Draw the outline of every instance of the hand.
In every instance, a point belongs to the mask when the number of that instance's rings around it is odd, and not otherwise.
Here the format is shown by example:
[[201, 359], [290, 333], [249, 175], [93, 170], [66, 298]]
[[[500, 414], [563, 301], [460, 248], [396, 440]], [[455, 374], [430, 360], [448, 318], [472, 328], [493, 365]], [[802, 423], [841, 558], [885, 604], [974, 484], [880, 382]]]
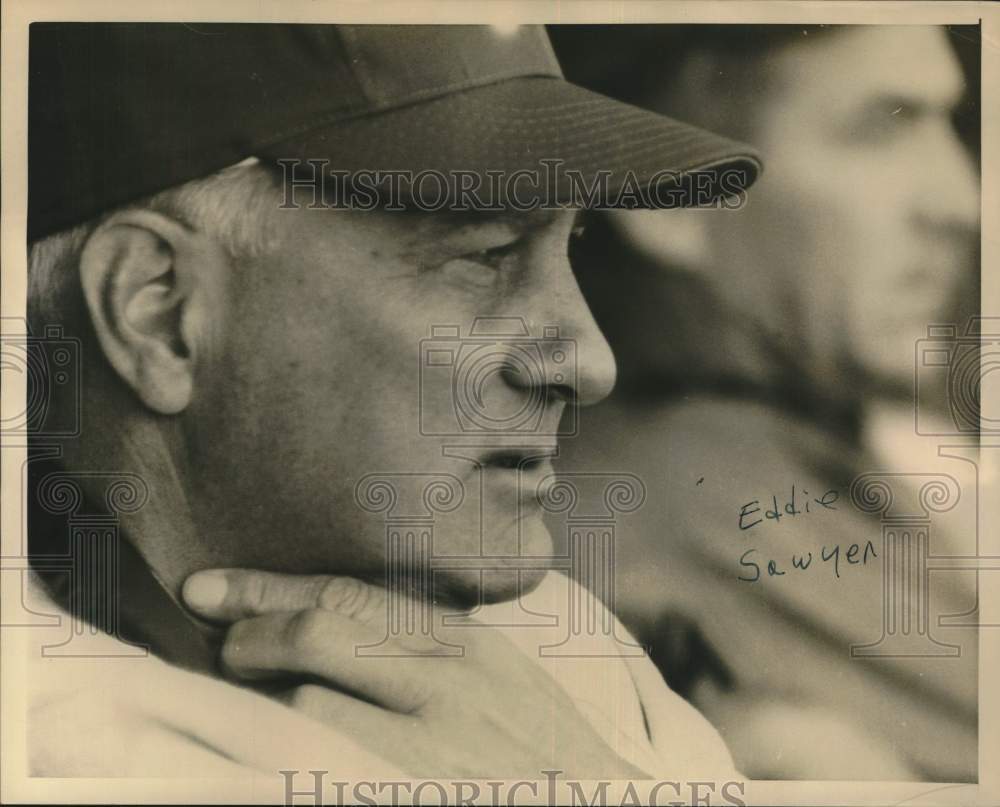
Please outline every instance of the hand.
[[646, 774], [616, 755], [588, 723], [554, 679], [496, 630], [470, 620], [458, 631], [466, 652], [461, 658], [442, 654], [443, 645], [421, 635], [389, 640], [394, 648], [414, 654], [394, 657], [357, 656], [355, 647], [380, 643], [386, 638], [387, 591], [348, 577], [286, 575], [252, 570], [230, 569], [199, 572], [187, 579], [183, 592], [187, 604], [204, 618], [230, 624], [222, 651], [222, 666], [230, 676], [243, 681], [290, 676], [308, 677], [318, 682], [296, 686], [286, 694], [293, 707], [338, 728], [401, 769], [419, 777], [516, 778], [542, 779], [544, 770], [561, 770], [569, 779], [648, 778]]

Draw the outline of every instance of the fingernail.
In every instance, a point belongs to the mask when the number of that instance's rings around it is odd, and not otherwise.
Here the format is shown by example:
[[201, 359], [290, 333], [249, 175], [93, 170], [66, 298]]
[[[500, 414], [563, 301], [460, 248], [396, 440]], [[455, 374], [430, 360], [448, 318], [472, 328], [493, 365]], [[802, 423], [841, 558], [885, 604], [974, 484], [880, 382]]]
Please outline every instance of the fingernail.
[[212, 610], [221, 605], [225, 598], [228, 585], [223, 571], [209, 570], [195, 573], [187, 579], [183, 587], [183, 597], [188, 604], [197, 609]]

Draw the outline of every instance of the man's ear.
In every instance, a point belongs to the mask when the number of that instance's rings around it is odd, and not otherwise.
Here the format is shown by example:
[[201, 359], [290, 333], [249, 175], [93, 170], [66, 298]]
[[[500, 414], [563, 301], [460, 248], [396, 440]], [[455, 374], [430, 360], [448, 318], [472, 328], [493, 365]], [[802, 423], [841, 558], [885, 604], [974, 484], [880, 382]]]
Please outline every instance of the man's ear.
[[158, 212], [136, 209], [113, 214], [92, 233], [83, 249], [79, 265], [82, 288], [94, 327], [108, 362], [149, 408], [161, 414], [177, 414], [188, 406], [193, 396], [195, 363], [206, 347], [204, 340], [213, 328], [207, 317], [221, 314], [213, 302], [230, 266], [226, 253], [211, 239]]
[[711, 246], [709, 234], [709, 216], [718, 215], [716, 211], [679, 208], [667, 210], [609, 210], [611, 223], [638, 251], [665, 269], [693, 271], [701, 271], [711, 264]]

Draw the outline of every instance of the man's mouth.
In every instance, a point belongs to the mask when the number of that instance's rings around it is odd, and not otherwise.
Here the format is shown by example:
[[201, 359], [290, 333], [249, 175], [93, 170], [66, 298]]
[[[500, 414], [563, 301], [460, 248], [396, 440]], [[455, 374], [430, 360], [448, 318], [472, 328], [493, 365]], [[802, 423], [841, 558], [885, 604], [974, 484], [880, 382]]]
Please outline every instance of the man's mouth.
[[490, 503], [492, 517], [495, 521], [501, 512], [521, 518], [539, 513], [538, 508], [543, 507], [556, 480], [552, 461], [559, 453], [554, 443], [534, 446], [512, 446], [498, 447], [482, 456], [480, 462], [484, 487], [483, 495]]
[[548, 466], [550, 462], [559, 453], [554, 445], [545, 447], [525, 448], [507, 448], [491, 451], [482, 458], [481, 463], [484, 468], [494, 468], [506, 470], [519, 470], [529, 473]]

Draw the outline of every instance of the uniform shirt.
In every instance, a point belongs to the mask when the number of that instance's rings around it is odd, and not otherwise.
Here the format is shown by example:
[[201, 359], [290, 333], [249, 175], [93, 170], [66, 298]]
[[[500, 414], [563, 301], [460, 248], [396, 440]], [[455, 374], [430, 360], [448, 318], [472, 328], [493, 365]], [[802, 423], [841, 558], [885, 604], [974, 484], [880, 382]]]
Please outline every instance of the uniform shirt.
[[[334, 779], [406, 779], [391, 762], [360, 746], [347, 732], [320, 723], [268, 697], [208, 675], [183, 669], [153, 655], [138, 658], [132, 648], [107, 634], [76, 636], [78, 658], [46, 658], [36, 649], [28, 651], [30, 772], [36, 776], [274, 776], [279, 769], [326, 769]], [[577, 593], [604, 618], [606, 610], [565, 577], [551, 572], [536, 590], [517, 601], [486, 606], [474, 618], [499, 627], [518, 648], [555, 678], [589, 722], [615, 752], [654, 778], [674, 780], [714, 777], [721, 781], [739, 778], [723, 740], [700, 714], [670, 690], [646, 656], [622, 657], [618, 650], [632, 651], [631, 638], [613, 618], [619, 640], [601, 634], [586, 638], [589, 656], [546, 657], [539, 654], [541, 645], [558, 645], [565, 637], [566, 613], [571, 593]], [[32, 589], [33, 611], [70, 617], [36, 585]], [[528, 613], [556, 615], [555, 624], [517, 627]], [[43, 629], [30, 632], [40, 644], [54, 641]]]

